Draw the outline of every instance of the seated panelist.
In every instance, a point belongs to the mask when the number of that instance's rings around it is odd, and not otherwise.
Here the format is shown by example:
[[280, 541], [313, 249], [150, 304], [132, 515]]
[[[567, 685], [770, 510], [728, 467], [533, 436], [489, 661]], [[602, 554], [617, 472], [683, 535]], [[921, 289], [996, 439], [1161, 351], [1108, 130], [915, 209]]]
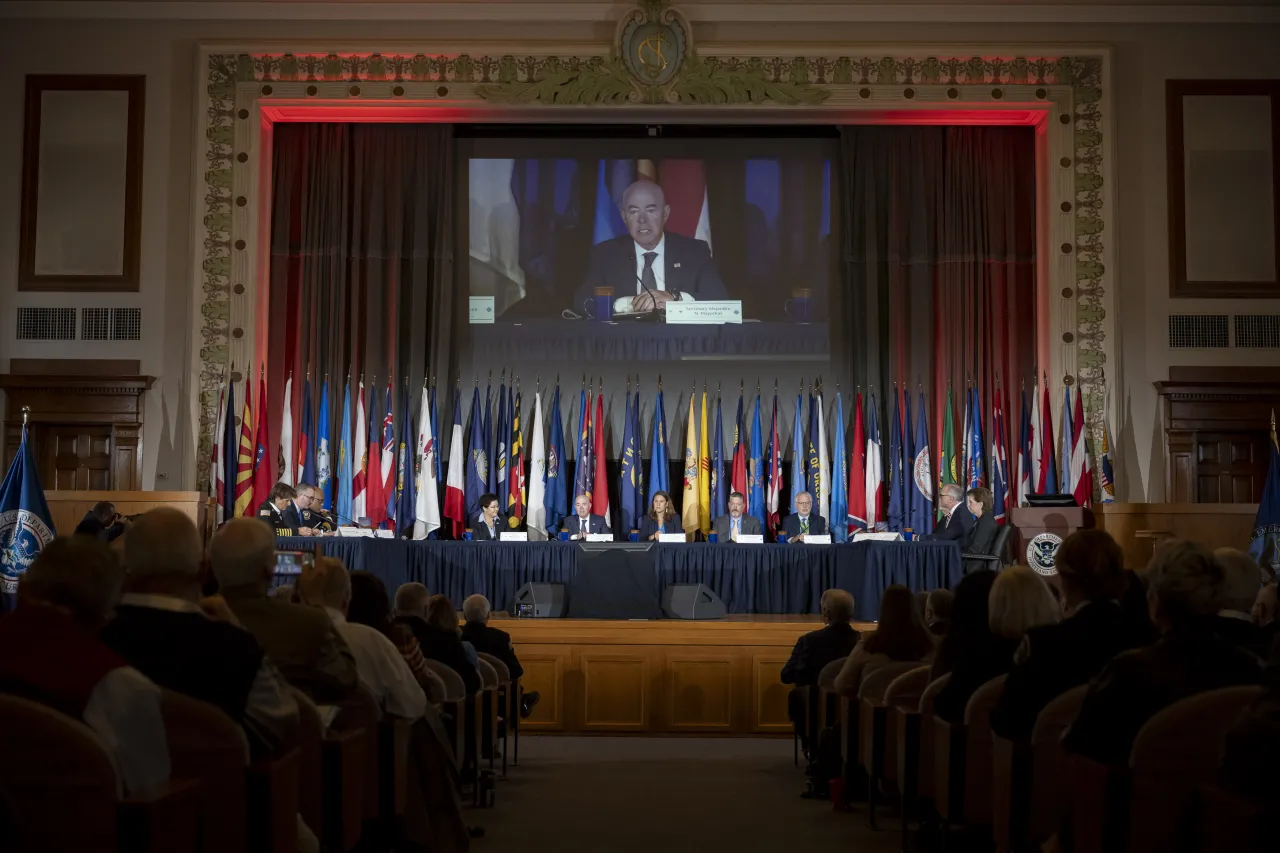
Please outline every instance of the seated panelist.
[[591, 514], [591, 498], [585, 494], [578, 494], [574, 501], [575, 514], [566, 519], [562, 525], [562, 530], [568, 531], [570, 540], [584, 540], [588, 534], [599, 533], [610, 533], [607, 521], [600, 515]]
[[684, 533], [680, 521], [675, 515], [673, 503], [668, 493], [664, 491], [657, 491], [652, 495], [650, 511], [640, 520], [638, 541], [657, 541], [660, 533]]
[[[303, 482], [296, 487], [298, 512], [302, 528], [310, 528], [313, 535], [329, 535], [334, 532], [335, 526], [328, 512], [322, 508], [323, 495], [316, 486]], [[304, 493], [308, 496], [304, 506], [303, 497]]]
[[811, 494], [807, 492], [801, 492], [796, 495], [794, 502], [795, 512], [784, 519], [783, 526], [784, 534], [788, 543], [804, 543], [808, 534], [819, 535], [828, 534], [828, 528], [826, 519], [816, 514], [811, 513], [813, 499]]
[[481, 511], [476, 523], [472, 527], [472, 541], [499, 541], [501, 531], [507, 527], [506, 517], [499, 511], [499, 501], [497, 496], [491, 493], [485, 493], [479, 500]]
[[714, 520], [712, 526], [712, 532], [716, 534], [718, 543], [737, 542], [739, 534], [756, 535], [761, 534], [760, 522], [756, 517], [745, 515], [746, 503], [746, 497], [741, 492], [731, 492], [728, 501], [728, 514]]
[[296, 536], [300, 525], [292, 503], [297, 495], [293, 487], [283, 482], [278, 482], [273, 487], [266, 501], [259, 505], [257, 515], [271, 526], [276, 536]]

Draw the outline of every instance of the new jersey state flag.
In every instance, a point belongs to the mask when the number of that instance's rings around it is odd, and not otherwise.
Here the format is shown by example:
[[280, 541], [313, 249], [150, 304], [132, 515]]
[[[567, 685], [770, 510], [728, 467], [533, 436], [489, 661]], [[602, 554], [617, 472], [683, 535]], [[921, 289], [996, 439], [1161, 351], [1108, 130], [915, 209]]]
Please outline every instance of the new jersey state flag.
[[53, 540], [55, 532], [24, 426], [18, 450], [0, 488], [0, 612], [12, 611], [19, 577], [28, 569], [41, 549]]

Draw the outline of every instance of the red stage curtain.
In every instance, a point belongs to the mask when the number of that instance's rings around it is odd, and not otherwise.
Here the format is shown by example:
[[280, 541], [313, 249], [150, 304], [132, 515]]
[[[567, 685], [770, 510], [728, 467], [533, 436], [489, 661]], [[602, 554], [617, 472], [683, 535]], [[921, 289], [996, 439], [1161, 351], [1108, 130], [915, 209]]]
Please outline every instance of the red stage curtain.
[[1016, 440], [1020, 383], [1031, 380], [1035, 368], [1036, 304], [1036, 189], [1034, 131], [1029, 127], [919, 127], [843, 126], [837, 184], [843, 227], [843, 249], [840, 278], [832, 297], [832, 359], [836, 377], [867, 390], [874, 384], [881, 424], [887, 424], [894, 384], [908, 386], [916, 402], [921, 384], [930, 408], [930, 437], [936, 471], [947, 385], [955, 392], [955, 432], [958, 450], [963, 436], [964, 393], [967, 381], [977, 382], [982, 398], [985, 444], [988, 452], [996, 381], [999, 376], [1009, 442]]

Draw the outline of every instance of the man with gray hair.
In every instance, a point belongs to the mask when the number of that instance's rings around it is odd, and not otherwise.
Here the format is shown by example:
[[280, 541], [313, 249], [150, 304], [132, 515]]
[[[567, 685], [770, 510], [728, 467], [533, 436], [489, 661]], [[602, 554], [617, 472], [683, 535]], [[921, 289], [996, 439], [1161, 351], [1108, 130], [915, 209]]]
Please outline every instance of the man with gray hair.
[[[502, 661], [507, 667], [513, 680], [521, 677], [524, 671], [515, 653], [510, 634], [488, 624], [491, 607], [487, 597], [476, 594], [465, 599], [462, 608], [464, 623], [460, 633], [463, 641], [471, 643], [478, 653], [488, 654]], [[527, 718], [540, 699], [540, 692], [530, 691], [522, 694], [521, 716]]]
[[422, 584], [417, 582], [409, 582], [402, 585], [396, 590], [394, 604], [394, 617], [414, 617], [425, 620], [431, 592]]
[[1226, 579], [1222, 564], [1207, 548], [1192, 542], [1173, 540], [1159, 547], [1146, 570], [1150, 614], [1162, 636], [1155, 644], [1121, 653], [1113, 659], [1092, 682], [1077, 719], [1064, 736], [1064, 748], [1104, 764], [1126, 764], [1135, 738], [1144, 724], [1161, 709], [1194, 694], [1225, 687], [1257, 683], [1263, 670], [1260, 658], [1223, 640], [1214, 629], [1214, 622], [1225, 601]]
[[1222, 566], [1224, 574], [1224, 589], [1222, 605], [1215, 621], [1217, 633], [1227, 642], [1253, 653], [1265, 661], [1270, 653], [1272, 636], [1254, 623], [1252, 613], [1254, 603], [1262, 586], [1260, 568], [1250, 555], [1237, 549], [1224, 547], [1214, 550], [1214, 556]]
[[957, 484], [943, 484], [939, 491], [939, 507], [945, 517], [938, 525], [934, 533], [921, 537], [926, 540], [947, 541], [952, 540], [960, 542], [963, 547], [976, 521], [966, 505], [964, 489]]
[[805, 707], [803, 694], [806, 687], [818, 684], [819, 674], [829, 663], [847, 658], [860, 638], [860, 633], [850, 625], [854, 614], [854, 597], [843, 589], [828, 589], [821, 595], [820, 604], [823, 628], [805, 634], [798, 638], [790, 657], [782, 669], [781, 683], [796, 685], [788, 697], [788, 711], [804, 749], [808, 748], [809, 734], [803, 711]]
[[289, 746], [297, 730], [300, 713], [286, 683], [252, 635], [242, 628], [221, 597], [201, 598], [201, 580], [204, 558], [200, 536], [192, 520], [175, 508], [156, 508], [137, 518], [124, 537], [125, 593], [114, 618], [101, 633], [104, 642], [160, 686], [215, 705], [243, 728], [256, 756], [276, 754]]
[[230, 520], [215, 534], [210, 546], [210, 560], [223, 597], [239, 622], [252, 634], [289, 683], [306, 693], [318, 704], [332, 704], [343, 701], [354, 692], [359, 682], [353, 654], [323, 611], [269, 597], [268, 588], [273, 577], [276, 558], [274, 533], [271, 527], [258, 519], [245, 517]]
[[819, 515], [811, 512], [813, 505], [813, 498], [810, 492], [802, 491], [795, 495], [793, 502], [794, 513], [786, 517], [783, 521], [783, 532], [787, 543], [804, 543], [808, 535], [820, 535], [829, 534], [827, 520]]

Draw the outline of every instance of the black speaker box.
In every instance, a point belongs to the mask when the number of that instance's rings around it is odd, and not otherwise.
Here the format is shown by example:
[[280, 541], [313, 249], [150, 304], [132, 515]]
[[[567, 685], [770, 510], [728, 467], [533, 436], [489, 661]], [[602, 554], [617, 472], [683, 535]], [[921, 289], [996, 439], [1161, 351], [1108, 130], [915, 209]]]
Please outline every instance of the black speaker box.
[[725, 604], [715, 593], [703, 584], [675, 584], [667, 587], [663, 590], [661, 604], [664, 615], [668, 618], [679, 619], [723, 619], [727, 616]]
[[516, 592], [511, 607], [511, 615], [523, 618], [562, 618], [567, 610], [567, 598], [565, 585], [557, 583], [537, 583], [531, 582], [524, 585]]

